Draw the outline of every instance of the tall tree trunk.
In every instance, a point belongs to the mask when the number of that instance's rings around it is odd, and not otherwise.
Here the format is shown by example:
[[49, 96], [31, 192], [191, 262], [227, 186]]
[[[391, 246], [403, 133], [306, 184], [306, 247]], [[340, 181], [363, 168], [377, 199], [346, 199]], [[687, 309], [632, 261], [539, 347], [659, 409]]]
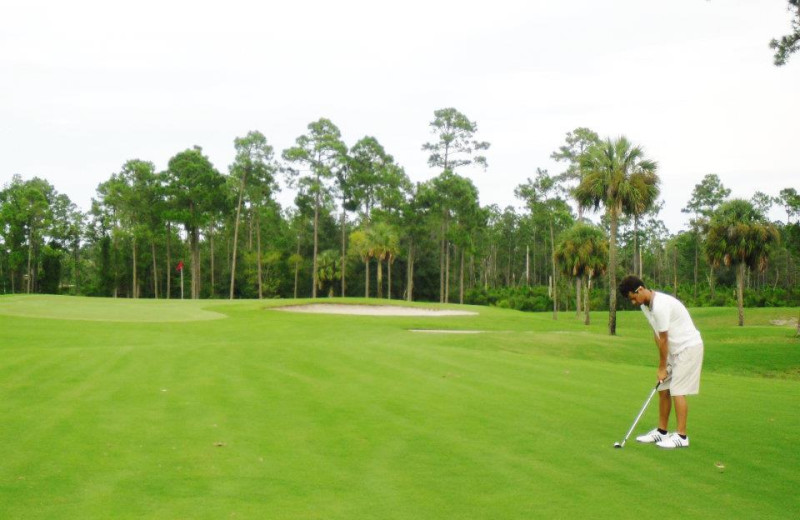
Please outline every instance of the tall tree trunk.
[[413, 293], [414, 285], [413, 281], [414, 263], [414, 245], [412, 241], [409, 246], [408, 260], [407, 267], [407, 301], [413, 301]]
[[[499, 274], [497, 257], [499, 252], [496, 246], [493, 251], [492, 270], [493, 277], [492, 280], [492, 288], [496, 287], [498, 282]], [[535, 262], [534, 267], [533, 278], [535, 281]]]
[[553, 319], [557, 321], [558, 315], [558, 302], [556, 261], [554, 249], [554, 227], [552, 219], [550, 221], [551, 254], [552, 269], [553, 291]]
[[471, 252], [469, 263], [469, 274], [468, 281], [469, 279], [468, 289], [474, 289], [478, 284], [478, 271], [477, 271], [475, 254]]
[[633, 251], [633, 273], [635, 274], [639, 272], [638, 265], [638, 250], [639, 246], [638, 233], [638, 216], [634, 214], [634, 225], [633, 234], [634, 244]]
[[171, 223], [167, 222], [166, 252], [167, 267], [166, 270], [166, 299], [171, 299], [171, 278], [172, 274], [171, 255]]
[[697, 297], [698, 285], [699, 255], [699, 235], [695, 232], [695, 256], [694, 260], [693, 283], [694, 284], [693, 291], [693, 297], [696, 301]]
[[155, 237], [151, 242], [151, 253], [153, 264], [153, 281], [154, 295], [155, 299], [159, 299], [158, 280], [159, 280], [158, 276], [157, 263], [155, 241]]
[[657, 273], [656, 285], [659, 286], [664, 285], [663, 281], [664, 273], [666, 270], [665, 264], [667, 255], [666, 249], [665, 247], [662, 251], [661, 247], [658, 251], [658, 255], [657, 266], [658, 266]]
[[211, 297], [214, 298], [216, 294], [215, 287], [215, 265], [214, 242], [214, 225], [212, 222], [209, 227], [209, 239], [210, 261], [210, 277]]
[[526, 266], [526, 276], [525, 274], [526, 281], [526, 285], [530, 287], [530, 248], [528, 244], [526, 244], [526, 260], [525, 258]]
[[643, 257], [641, 245], [640, 244], [638, 253], [639, 261], [639, 268], [638, 275], [641, 280], [643, 277]]
[[73, 254], [74, 260], [73, 283], [75, 287], [75, 295], [80, 295], [80, 282], [79, 269], [80, 257], [78, 241], [76, 239], [76, 244], [74, 248]]
[[450, 273], [450, 256], [451, 244], [446, 240], [446, 249], [445, 272], [445, 303], [449, 303]]
[[195, 266], [196, 262], [195, 253], [195, 248], [194, 244], [195, 242], [193, 229], [187, 232], [187, 237], [189, 241], [190, 255], [190, 289], [189, 293], [190, 295], [190, 299], [195, 299], [195, 291], [196, 277]]
[[737, 298], [738, 314], [738, 325], [743, 327], [744, 323], [743, 292], [746, 264], [740, 262], [736, 267]]
[[248, 224], [248, 251], [253, 251], [253, 216], [252, 211], [250, 211], [247, 218]]
[[511, 286], [512, 282], [511, 268], [513, 255], [513, 248], [509, 247], [506, 265], [506, 285]]
[[577, 276], [576, 281], [576, 317], [579, 318], [582, 311], [582, 278]]
[[441, 225], [440, 232], [441, 236], [440, 243], [440, 289], [439, 293], [440, 297], [440, 303], [444, 303], [445, 299], [445, 242], [445, 225], [444, 220]]
[[199, 238], [199, 227], [193, 227], [190, 231], [190, 245], [192, 257], [192, 269], [191, 292], [191, 299], [200, 299], [201, 276]]
[[341, 267], [341, 298], [346, 296], [346, 224], [346, 213], [344, 207], [344, 199], [342, 202], [343, 205], [342, 210], [341, 225], [342, 231], [341, 242], [342, 246]]
[[[298, 291], [299, 269], [300, 261], [296, 262], [295, 261], [294, 284], [294, 290], [293, 294], [295, 299], [297, 299]], [[298, 236], [296, 252], [298, 259], [300, 256], [300, 237]]]
[[616, 276], [617, 262], [617, 242], [618, 220], [618, 212], [612, 211], [609, 212], [610, 229], [609, 252], [609, 318], [608, 327], [610, 335], [616, 335], [616, 315], [617, 293], [617, 280]]
[[465, 265], [464, 250], [463, 246], [460, 250], [460, 270], [459, 293], [459, 303], [463, 305], [464, 301], [464, 269]]
[[29, 230], [28, 239], [28, 249], [27, 270], [26, 293], [29, 294], [31, 293], [33, 275], [32, 270], [33, 244], [33, 225], [31, 225]]
[[317, 265], [318, 243], [318, 224], [319, 216], [320, 196], [318, 192], [315, 196], [314, 221], [313, 226], [313, 249], [312, 272], [312, 298], [317, 298], [317, 286], [318, 280]]
[[111, 257], [111, 261], [113, 265], [113, 276], [114, 282], [113, 297], [117, 299], [119, 292], [119, 282], [118, 261], [118, 257], [116, 235], [112, 229], [112, 240]]
[[132, 298], [134, 299], [138, 298], [138, 291], [137, 268], [137, 257], [136, 238], [134, 234], [132, 237]]
[[226, 268], [229, 273], [231, 270], [231, 264], [232, 238], [227, 236], [225, 243], [225, 250]]
[[584, 311], [585, 315], [584, 324], [586, 325], [590, 325], [590, 294], [592, 278], [590, 274], [587, 278], [587, 282], [583, 297], [584, 299]]
[[387, 299], [391, 300], [392, 274], [392, 265], [393, 259], [390, 253], [387, 257]]
[[234, 295], [235, 285], [236, 261], [237, 254], [238, 234], [243, 196], [246, 181], [247, 171], [245, 167], [242, 177], [237, 205], [236, 218], [235, 216], [233, 246], [231, 256], [231, 277], [229, 293], [229, 299], [233, 299]]
[[537, 278], [536, 263], [536, 226], [533, 226], [532, 237], [532, 252], [531, 250], [532, 258], [532, 278], [535, 286]]
[[260, 213], [256, 210], [254, 218], [256, 222], [256, 230], [257, 252], [257, 266], [258, 288], [258, 296], [259, 300], [263, 299], [263, 288], [262, 265], [261, 233], [260, 230]]
[[[185, 251], [186, 245], [187, 240], [189, 244], [189, 263], [190, 273], [189, 280], [190, 282], [189, 299], [193, 299], [195, 291], [194, 289], [195, 283], [195, 251], [193, 245], [194, 239], [191, 231], [187, 231], [187, 235], [182, 246]], [[183, 289], [183, 282], [182, 287]]]
[[382, 277], [383, 279], [382, 270], [382, 261], [379, 255], [376, 257], [377, 263], [377, 298], [382, 298], [383, 296]]

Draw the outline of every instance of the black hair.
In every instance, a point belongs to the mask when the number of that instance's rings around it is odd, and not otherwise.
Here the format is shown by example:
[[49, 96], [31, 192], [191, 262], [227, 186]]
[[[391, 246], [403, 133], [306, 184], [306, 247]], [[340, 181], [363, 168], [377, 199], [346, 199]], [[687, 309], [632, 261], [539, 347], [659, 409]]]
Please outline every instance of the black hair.
[[629, 293], [636, 291], [640, 287], [646, 287], [644, 282], [638, 277], [633, 275], [629, 275], [622, 280], [619, 285], [619, 290], [622, 296], [626, 298], [628, 297]]

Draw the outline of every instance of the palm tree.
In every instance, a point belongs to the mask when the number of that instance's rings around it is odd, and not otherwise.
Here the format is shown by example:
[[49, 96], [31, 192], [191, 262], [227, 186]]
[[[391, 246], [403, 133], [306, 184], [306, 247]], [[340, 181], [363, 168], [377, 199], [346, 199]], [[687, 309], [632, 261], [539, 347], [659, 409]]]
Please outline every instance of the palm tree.
[[[391, 282], [391, 264], [394, 256], [399, 249], [399, 238], [394, 228], [390, 225], [384, 222], [376, 222], [368, 229], [368, 240], [370, 251], [370, 256], [377, 258], [377, 298], [383, 298], [382, 285], [382, 264], [383, 260], [387, 260], [389, 271], [389, 282]], [[388, 293], [388, 297], [391, 298], [391, 289], [389, 286]]]
[[711, 218], [706, 241], [706, 254], [710, 263], [715, 266], [723, 265], [735, 267], [737, 290], [738, 318], [739, 327], [744, 325], [743, 294], [745, 273], [747, 268], [756, 269], [763, 272], [766, 268], [771, 245], [779, 242], [779, 234], [776, 228], [748, 201], [741, 199], [734, 199], [721, 205]]
[[303, 257], [298, 253], [293, 253], [287, 260], [287, 265], [294, 270], [294, 286], [293, 297], [296, 299], [298, 296], [298, 283], [299, 271], [300, 267], [303, 262]]
[[584, 324], [590, 325], [590, 314], [589, 295], [593, 276], [605, 273], [608, 254], [608, 242], [603, 232], [595, 226], [584, 223], [577, 223], [572, 228], [565, 232], [555, 250], [554, 255], [555, 260], [559, 265], [563, 274], [583, 281], [585, 289], [583, 293], [583, 305], [585, 313]]
[[[654, 171], [642, 171], [638, 174], [632, 176], [631, 181], [634, 186], [633, 192], [636, 196], [624, 201], [625, 206], [623, 210], [625, 214], [633, 216], [634, 222], [634, 227], [633, 231], [634, 241], [634, 271], [641, 279], [643, 270], [641, 254], [640, 252], [641, 244], [639, 240], [639, 222], [641, 217], [649, 211], [654, 209], [656, 201], [659, 195], [659, 179]], [[656, 208], [655, 212], [659, 212]]]
[[351, 255], [357, 255], [365, 265], [365, 298], [369, 298], [369, 271], [369, 263], [371, 258], [372, 250], [369, 240], [370, 240], [368, 232], [364, 230], [356, 230], [351, 233], [349, 239], [349, 251]]
[[631, 214], [633, 209], [641, 207], [658, 193], [657, 162], [644, 158], [644, 153], [641, 147], [635, 146], [623, 136], [614, 140], [608, 139], [591, 147], [581, 158], [581, 167], [586, 174], [575, 190], [575, 198], [583, 208], [593, 207], [596, 211], [602, 205], [605, 209], [610, 226], [609, 255], [608, 267], [609, 277], [609, 334], [616, 335], [616, 300], [617, 232], [620, 215]]
[[317, 272], [317, 280], [318, 288], [322, 290], [326, 282], [331, 282], [329, 288], [328, 297], [334, 296], [335, 281], [341, 279], [343, 272], [341, 263], [341, 259], [337, 251], [333, 250], [324, 250], [318, 255]]

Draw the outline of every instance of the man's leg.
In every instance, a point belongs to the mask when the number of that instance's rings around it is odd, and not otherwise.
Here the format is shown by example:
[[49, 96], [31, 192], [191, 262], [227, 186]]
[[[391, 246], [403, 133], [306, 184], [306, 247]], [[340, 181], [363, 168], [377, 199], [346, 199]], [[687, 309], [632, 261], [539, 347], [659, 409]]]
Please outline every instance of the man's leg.
[[664, 390], [659, 392], [659, 428], [663, 431], [668, 431], [668, 423], [671, 410], [672, 401], [671, 397], [670, 390]]
[[677, 423], [677, 434], [686, 435], [687, 428], [688, 406], [687, 395], [697, 394], [699, 390], [699, 383], [702, 366], [703, 352], [702, 346], [688, 348], [680, 353], [673, 366], [671, 389], [676, 393], [672, 393]]
[[686, 396], [682, 395], [680, 396], [674, 396], [674, 400], [677, 423], [677, 433], [681, 435], [686, 435], [686, 428], [688, 412], [688, 402]]

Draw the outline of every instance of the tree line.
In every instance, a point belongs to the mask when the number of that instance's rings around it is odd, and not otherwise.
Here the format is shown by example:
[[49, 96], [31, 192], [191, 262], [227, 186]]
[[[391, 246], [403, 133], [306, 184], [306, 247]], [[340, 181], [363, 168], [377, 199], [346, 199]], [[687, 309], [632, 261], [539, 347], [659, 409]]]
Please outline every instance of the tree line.
[[[355, 296], [463, 303], [489, 303], [527, 310], [573, 311], [588, 323], [590, 309], [609, 309], [609, 333], [616, 332], [616, 310], [628, 304], [616, 299], [616, 279], [632, 271], [694, 305], [735, 305], [747, 305], [799, 305], [800, 243], [800, 195], [790, 186], [773, 196], [758, 192], [749, 200], [729, 200], [730, 192], [715, 174], [706, 175], [696, 186], [683, 211], [691, 215], [690, 228], [671, 235], [658, 215], [661, 209], [658, 164], [625, 137], [602, 139], [587, 127], [566, 133], [564, 144], [550, 156], [565, 167], [556, 174], [539, 168], [513, 191], [525, 209], [480, 205], [477, 187], [461, 173], [468, 168], [487, 169], [488, 142], [478, 140], [478, 125], [453, 107], [434, 111], [430, 141], [420, 144], [430, 166], [441, 173], [426, 182], [412, 183], [405, 171], [374, 137], [367, 136], [348, 147], [335, 123], [323, 118], [311, 123], [293, 145], [277, 154], [264, 135], [255, 130], [233, 140], [235, 158], [223, 174], [197, 146], [175, 154], [162, 171], [145, 159], [130, 159], [98, 186], [89, 211], [85, 213], [44, 179], [15, 176], [0, 191], [0, 292], [5, 293], [50, 293], [137, 298], [248, 298]], [[283, 208], [276, 197], [284, 188], [296, 192], [293, 205]], [[777, 204], [786, 211], [786, 221], [770, 222], [766, 215]], [[601, 217], [596, 225], [586, 217], [590, 210]]]

